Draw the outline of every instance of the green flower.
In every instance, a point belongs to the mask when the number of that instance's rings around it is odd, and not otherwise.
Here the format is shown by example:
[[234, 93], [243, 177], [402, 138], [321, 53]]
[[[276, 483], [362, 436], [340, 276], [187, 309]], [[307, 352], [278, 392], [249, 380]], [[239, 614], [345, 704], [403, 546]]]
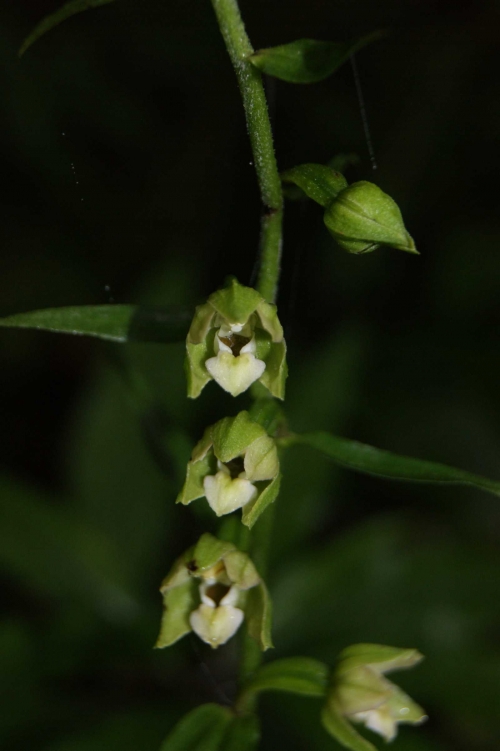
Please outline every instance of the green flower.
[[233, 279], [228, 286], [212, 294], [206, 303], [197, 307], [187, 338], [186, 370], [188, 382], [188, 397], [196, 398], [208, 382], [213, 379], [234, 397], [247, 390], [252, 383], [259, 381], [277, 398], [283, 399], [286, 374], [286, 348], [281, 325], [278, 319], [275, 306], [266, 302], [258, 292], [251, 288], [243, 286]]
[[371, 730], [381, 735], [387, 741], [392, 741], [396, 736], [398, 723], [419, 724], [426, 719], [425, 711], [397, 686], [386, 678], [385, 674], [391, 671], [413, 667], [424, 657], [415, 649], [402, 649], [374, 644], [358, 644], [347, 648], [340, 655], [322, 716], [323, 723], [328, 731], [341, 743], [354, 751], [369, 751], [375, 748], [360, 736], [349, 723], [361, 723]]
[[269, 504], [274, 501], [278, 493], [280, 480], [278, 455], [275, 442], [260, 425], [252, 420], [247, 412], [243, 411], [233, 418], [225, 418], [207, 429], [202, 439], [195, 447], [187, 467], [186, 481], [176, 501], [185, 505], [204, 496], [218, 517], [242, 508], [242, 522], [250, 528]]
[[395, 201], [374, 184], [366, 181], [361, 181], [352, 184], [339, 192], [337, 196], [327, 208], [324, 214], [324, 221], [328, 229], [341, 247], [351, 253], [358, 254], [370, 252], [382, 245], [390, 246], [414, 254], [418, 253], [413, 240], [405, 228], [401, 213]]
[[250, 558], [231, 543], [219, 540], [209, 534], [204, 534], [196, 545], [187, 550], [176, 562], [162, 584], [160, 590], [163, 596], [164, 611], [156, 647], [161, 648], [171, 645], [191, 631], [214, 649], [226, 643], [237, 631], [246, 617], [249, 632], [263, 650], [272, 646], [270, 631], [271, 623], [271, 604], [267, 590]]

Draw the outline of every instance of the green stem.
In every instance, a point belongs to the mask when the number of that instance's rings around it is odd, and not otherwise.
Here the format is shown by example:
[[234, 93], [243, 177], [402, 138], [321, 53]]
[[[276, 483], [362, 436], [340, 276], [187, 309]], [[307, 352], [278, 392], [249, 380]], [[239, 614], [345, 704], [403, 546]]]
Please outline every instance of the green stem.
[[275, 302], [279, 278], [282, 241], [283, 195], [274, 152], [272, 133], [261, 73], [250, 63], [248, 58], [254, 51], [246, 32], [236, 0], [211, 0], [227, 49], [237, 77], [243, 101], [248, 129], [263, 206], [263, 213], [260, 240], [260, 266], [257, 285], [257, 289], [268, 302]]

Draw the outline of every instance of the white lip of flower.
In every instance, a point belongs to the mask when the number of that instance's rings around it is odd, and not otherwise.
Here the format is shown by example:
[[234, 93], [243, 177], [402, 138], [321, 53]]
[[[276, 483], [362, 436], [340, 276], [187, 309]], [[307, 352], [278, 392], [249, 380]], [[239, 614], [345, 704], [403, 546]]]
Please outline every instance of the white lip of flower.
[[237, 478], [232, 479], [230, 471], [224, 464], [219, 461], [217, 462], [218, 472], [214, 475], [208, 475], [204, 478], [203, 483], [206, 498], [210, 506], [217, 516], [228, 514], [244, 506], [255, 498], [258, 492], [256, 487], [247, 479], [244, 471], [239, 474]]
[[[357, 713], [350, 716], [353, 721], [363, 723], [365, 727], [377, 733], [383, 737], [389, 742], [393, 740], [397, 734], [397, 718], [393, 717], [389, 707], [384, 705], [379, 708]], [[403, 715], [399, 720], [404, 720]]]
[[190, 614], [189, 621], [194, 632], [205, 642], [215, 649], [228, 641], [237, 631], [244, 619], [244, 612], [235, 606], [239, 597], [239, 589], [233, 584], [218, 602], [210, 596], [214, 587], [224, 587], [215, 579], [207, 579], [200, 586], [201, 605]]
[[[214, 341], [216, 356], [208, 359], [205, 363], [205, 367], [214, 380], [225, 390], [233, 396], [237, 396], [247, 390], [249, 386], [260, 378], [266, 369], [265, 362], [255, 358], [256, 344], [248, 325], [239, 323], [228, 326], [221, 326], [217, 332]], [[235, 356], [231, 347], [223, 339], [231, 340], [234, 334], [245, 336], [240, 332], [250, 333], [248, 342], [243, 345]]]

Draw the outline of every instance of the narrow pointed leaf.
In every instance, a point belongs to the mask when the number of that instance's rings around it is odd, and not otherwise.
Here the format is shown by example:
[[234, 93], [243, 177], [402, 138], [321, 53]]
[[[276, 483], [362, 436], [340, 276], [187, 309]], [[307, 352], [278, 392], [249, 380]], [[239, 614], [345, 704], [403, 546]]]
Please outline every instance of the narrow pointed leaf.
[[295, 167], [282, 173], [281, 178], [284, 183], [290, 183], [295, 185], [299, 188], [310, 198], [319, 204], [324, 207], [331, 203], [342, 190], [347, 187], [347, 182], [343, 175], [326, 165], [307, 163]]
[[324, 696], [327, 690], [329, 670], [325, 664], [311, 658], [301, 657], [294, 657], [274, 661], [261, 667], [257, 672], [245, 690], [249, 693], [257, 693], [263, 691], [284, 691], [307, 696]]
[[161, 746], [160, 751], [219, 751], [220, 746], [233, 717], [232, 712], [218, 704], [206, 704], [198, 707], [182, 718]]
[[42, 19], [24, 41], [19, 51], [19, 56], [22, 56], [31, 45], [46, 33], [70, 17], [86, 10], [108, 4], [115, 0], [71, 0], [58, 10]]
[[301, 39], [284, 45], [258, 50], [249, 58], [251, 63], [264, 73], [291, 83], [314, 83], [325, 79], [331, 75], [357, 51], [366, 45], [382, 36], [382, 32], [378, 31], [352, 42], [332, 42], [309, 39]]
[[164, 343], [181, 341], [185, 338], [189, 325], [190, 315], [188, 311], [130, 305], [102, 305], [98, 306], [78, 306], [47, 309], [32, 311], [0, 318], [0, 327], [32, 329], [77, 335], [84, 335], [122, 343], [131, 341]]
[[460, 469], [437, 463], [399, 455], [348, 439], [322, 432], [295, 435], [290, 439], [285, 439], [285, 443], [301, 443], [306, 444], [322, 452], [339, 464], [356, 471], [390, 479], [428, 483], [469, 485], [476, 488], [500, 496], [500, 481], [482, 477]]

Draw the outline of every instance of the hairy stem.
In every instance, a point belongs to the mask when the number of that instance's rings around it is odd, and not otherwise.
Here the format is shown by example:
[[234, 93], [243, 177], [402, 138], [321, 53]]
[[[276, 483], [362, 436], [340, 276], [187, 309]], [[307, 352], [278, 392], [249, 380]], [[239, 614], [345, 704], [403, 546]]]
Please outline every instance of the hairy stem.
[[260, 240], [260, 265], [257, 285], [257, 289], [268, 302], [275, 302], [279, 278], [282, 241], [283, 198], [280, 178], [277, 167], [274, 151], [272, 133], [261, 73], [247, 60], [254, 50], [247, 35], [236, 0], [211, 0], [231, 61], [235, 70], [243, 100], [247, 124], [263, 206], [263, 213]]

